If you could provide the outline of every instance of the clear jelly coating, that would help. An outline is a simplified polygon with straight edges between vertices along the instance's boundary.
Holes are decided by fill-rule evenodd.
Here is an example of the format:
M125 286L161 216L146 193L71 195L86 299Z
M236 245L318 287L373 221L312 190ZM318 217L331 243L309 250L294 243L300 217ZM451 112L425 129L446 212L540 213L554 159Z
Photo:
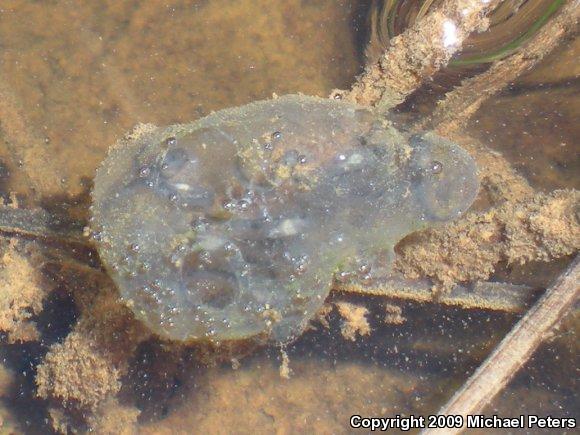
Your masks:
M93 194L92 229L99 252L126 303L140 320L161 337L181 341L242 339L259 335L285 343L300 335L329 293L335 272L357 266L365 270L375 257L390 258L393 247L403 236L434 223L454 219L470 206L478 190L475 164L465 151L454 144L432 134L407 137L370 110L341 101L296 95L290 95L217 112L192 123L154 129L129 139L113 149L97 172Z

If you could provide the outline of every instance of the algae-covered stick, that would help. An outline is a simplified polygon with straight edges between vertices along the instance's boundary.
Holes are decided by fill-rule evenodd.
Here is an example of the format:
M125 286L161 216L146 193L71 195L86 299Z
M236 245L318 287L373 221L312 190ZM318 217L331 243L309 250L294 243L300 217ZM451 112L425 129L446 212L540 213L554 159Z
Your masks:
M13 234L28 237L51 239L85 244L89 241L83 235L83 227L80 225L67 219L62 219L56 218L48 212L43 209L38 208L32 209L23 209L10 206L0 205L0 232L9 235Z

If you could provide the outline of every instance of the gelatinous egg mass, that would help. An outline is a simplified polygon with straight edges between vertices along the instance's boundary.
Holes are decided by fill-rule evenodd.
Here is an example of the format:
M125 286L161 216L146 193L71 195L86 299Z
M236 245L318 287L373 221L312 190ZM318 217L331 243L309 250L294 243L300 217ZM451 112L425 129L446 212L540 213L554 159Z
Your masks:
M375 256L390 257L394 245L404 236L433 222L451 220L470 207L478 188L475 163L459 146L430 134L407 137L370 110L346 102L292 95L217 112L193 123L156 128L131 136L112 149L97 173L93 194L92 227L99 253L125 301L139 319L162 338L184 341L240 339L260 335L284 342L299 336L329 294L335 272L363 260L371 262Z

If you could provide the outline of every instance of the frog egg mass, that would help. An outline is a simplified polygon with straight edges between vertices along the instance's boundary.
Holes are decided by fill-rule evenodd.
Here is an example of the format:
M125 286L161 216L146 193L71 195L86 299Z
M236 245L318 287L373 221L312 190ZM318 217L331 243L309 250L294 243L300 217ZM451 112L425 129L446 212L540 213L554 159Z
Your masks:
M93 193L92 228L101 258L120 291L120 295L141 321L162 338L181 341L242 339L260 335L284 343L300 335L330 292L334 273L363 259L371 264L376 256L391 258L393 247L403 236L434 223L456 218L472 204L478 189L475 164L465 151L448 141L431 134L407 137L370 109L337 100L291 95L216 112L193 123L152 129L128 139L112 149L97 173Z

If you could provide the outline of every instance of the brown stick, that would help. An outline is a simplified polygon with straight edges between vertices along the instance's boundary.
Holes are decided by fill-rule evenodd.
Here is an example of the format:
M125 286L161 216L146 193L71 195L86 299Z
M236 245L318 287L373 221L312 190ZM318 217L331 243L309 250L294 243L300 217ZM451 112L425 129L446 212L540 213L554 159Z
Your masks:
M463 309L475 309L516 313L521 313L530 305L529 300L534 289L528 286L479 281L469 286L456 285L449 291L438 296L432 291L433 284L428 280L383 279L364 286L355 282L336 285L333 291L370 296L378 296L401 301L409 301L423 303L434 303L449 306L459 307Z
M580 292L580 256L577 256L568 269L563 273L534 306L514 327L493 352L466 382L463 386L439 412L440 415L462 415L465 421L468 415L480 413L508 383L544 340L548 337L553 326L562 318L566 312L576 301ZM435 429L423 431L423 434L445 433L449 434L460 433L462 429Z
M377 62L368 66L349 92L336 91L334 96L341 96L362 105L377 106L382 110L386 110L400 103L425 80L432 76L441 68L447 65L453 54L461 49L463 41L474 31L481 31L488 27L488 21L484 18L486 13L492 10L501 0L492 0L488 2L476 0L445 0L440 7L391 40L389 47Z
M576 30L576 26L580 13L579 0L571 0L561 8L559 12L523 47L516 53L503 60L497 61L486 72L464 81L462 85L447 94L443 100L439 103L430 120L417 127L417 129L435 128L438 133L445 135L462 127L487 99L504 88L521 74L534 66L546 55L560 43L563 38Z

